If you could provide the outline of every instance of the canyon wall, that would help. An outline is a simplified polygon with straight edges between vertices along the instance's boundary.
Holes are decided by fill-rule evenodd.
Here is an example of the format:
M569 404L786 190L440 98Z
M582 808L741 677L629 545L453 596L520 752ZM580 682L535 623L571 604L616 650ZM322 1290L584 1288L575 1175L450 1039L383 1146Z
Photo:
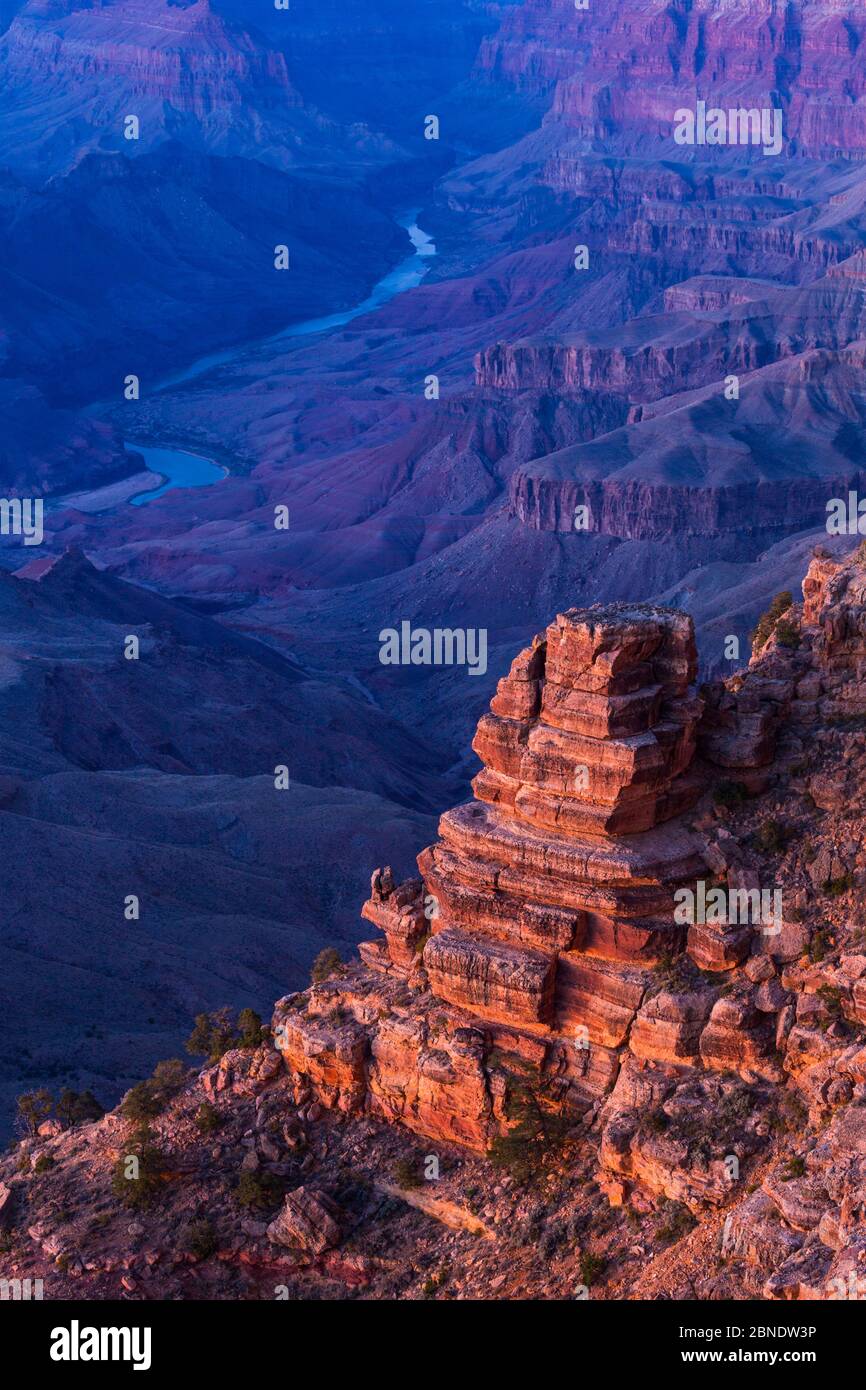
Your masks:
M847 1140L866 1100L862 1037L866 959L851 942L822 964L809 942L826 932L800 910L792 881L751 916L695 909L714 892L730 903L759 901L767 869L750 835L711 812L710 789L735 785L739 795L758 799L787 784L793 751L828 727L859 728L866 711L866 580L861 562L816 555L805 581L803 606L792 605L743 676L696 690L692 621L674 610L621 604L564 612L516 658L479 726L474 746L482 761L473 801L442 816L439 840L419 856L420 878L397 885L389 868L375 872L364 914L384 936L361 947L362 963L276 1005L273 1037L290 1071L297 1101L400 1123L421 1136L484 1151L512 1130L511 1096L531 1084L538 1106L597 1136L599 1182L612 1205L658 1198L684 1203L696 1213L734 1203L723 1237L732 1256L755 1222L754 1201L739 1188L740 1178L772 1157L773 1114L796 1105L832 1143L818 1144L797 1190L777 1167L765 1178L758 1203L763 1218L782 1222L766 1250L748 1256L766 1297L823 1297L816 1284L836 1274L862 1235L861 1220L841 1196ZM820 804L838 806L842 785L816 761L809 784ZM837 872L824 841L811 875ZM851 760L863 735L840 733ZM796 1202L811 1201L808 1219L795 1213Z

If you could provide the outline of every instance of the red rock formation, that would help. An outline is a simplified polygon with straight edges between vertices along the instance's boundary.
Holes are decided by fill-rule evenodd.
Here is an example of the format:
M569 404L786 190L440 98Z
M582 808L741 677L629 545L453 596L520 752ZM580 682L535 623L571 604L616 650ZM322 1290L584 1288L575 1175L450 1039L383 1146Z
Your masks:
M620 604L563 613L516 659L479 724L474 747L485 764L474 781L475 800L442 816L439 840L418 857L422 878L396 887L389 870L377 872L364 914L384 930L384 943L362 948L365 966L277 1006L277 1043L295 1075L296 1092L350 1112L366 1109L424 1135L482 1150L509 1127L516 1066L546 1100L598 1132L603 1188L615 1204L642 1190L700 1210L732 1201L744 1166L771 1141L769 1117L791 1086L816 1118L866 1096L862 1048L850 1043L838 1020L861 1021L866 1013L866 954L844 955L836 966L811 964L803 954L811 933L785 905L776 916L683 922L675 908L679 887L723 887L744 901L767 885L750 861L750 849L700 808L694 823L686 819L716 769L762 792L774 774L783 735L866 711L866 574L858 563L832 561L818 553L804 583L805 607L792 607L745 674L694 695L695 658L691 621L673 610ZM748 1240L738 1211L725 1228L725 1241L760 1270L766 1297L798 1296L845 1269L859 1231L838 1232L844 1206L834 1155L815 1152L816 1177L796 1187L773 1168L752 1214L759 1227ZM826 848L809 861L816 882L845 875L845 861ZM845 794L825 772L814 776L816 795L832 806ZM773 1233L771 1209L781 1214L785 1229Z
M376 873L364 915L384 931L385 947L362 947L365 965L393 980L374 987L339 981L298 1010L289 1002L278 1010L278 1043L293 1069L308 1080L325 1103L353 1110L362 1100L422 1132L441 1134L483 1147L499 1125L489 1058L494 1048L527 1057L546 1085L556 1078L558 1091L579 1109L596 1101L611 1085L618 1069L617 1050L623 1047L650 985L652 965L685 945L685 928L674 921L674 891L706 870L700 842L677 818L701 796L705 781L691 770L701 703L694 695L695 653L691 620L671 609L618 605L564 613L516 659L479 725L474 746L485 765L473 783L477 800L442 816L439 841L419 856L422 879L395 886L389 869ZM398 1017L373 1018L368 991L388 990L388 1006ZM658 1054L680 1060L682 1049L672 1040ZM359 1026L369 1029L367 1050ZM697 1059L697 1036L688 1058Z

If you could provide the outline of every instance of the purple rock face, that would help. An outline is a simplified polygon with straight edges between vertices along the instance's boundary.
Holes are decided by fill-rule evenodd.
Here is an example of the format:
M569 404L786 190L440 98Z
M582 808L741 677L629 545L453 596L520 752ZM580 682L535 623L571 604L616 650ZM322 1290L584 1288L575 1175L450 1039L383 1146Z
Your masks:
M625 0L580 11L565 0L426 0L253 7L238 0L31 0L0 7L0 489L8 498L47 498L41 546L2 536L0 593L1 823L35 879L11 873L3 890L18 933L0 940L0 965L20 1006L14 1026L31 1050L30 1083L55 1074L89 1027L103 1035L80 1069L105 1100L181 1037L195 1008L257 1003L298 984L322 943L355 938L360 886L376 863L408 861L429 836L429 818L469 786L472 731L511 655L559 609L613 600L674 603L694 613L705 672L728 671L724 637L746 638L769 590L796 588L830 500L860 486L865 443L866 23L860 5L824 0L784 8L770 0ZM487 668L473 681L459 664L383 665L380 634L407 621L416 629L485 631ZM224 480L129 504L157 485L134 446L199 455L224 469ZM122 903L141 890L153 1007L147 1006ZM33 1042L46 1010L57 1020L50 1041ZM111 981L97 1011L96 961ZM274 768L287 765L292 787L275 791ZM71 970L84 982L55 1006ZM140 637L139 660L124 657L127 636ZM135 1067L117 1061L132 1036ZM214 944L226 969L205 964Z

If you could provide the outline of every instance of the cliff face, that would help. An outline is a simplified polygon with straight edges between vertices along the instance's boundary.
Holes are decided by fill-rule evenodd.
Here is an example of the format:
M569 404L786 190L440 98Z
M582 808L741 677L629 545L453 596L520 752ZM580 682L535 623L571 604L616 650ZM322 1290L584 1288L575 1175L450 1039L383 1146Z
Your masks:
M617 1067L612 1048L624 1041L645 992L649 965L685 944L673 921L673 891L703 865L699 843L678 823L658 829L698 800L702 779L688 774L701 704L691 690L696 658L690 620L669 610L621 606L563 614L516 660L480 724L473 747L485 763L474 784L476 800L441 817L439 842L418 858L423 881L395 887L388 871L376 876L364 914L385 932L385 946L364 948L364 958L389 981L402 974L423 1001L404 1044L404 1077L423 1078L432 1061L433 1099L400 1090L399 1116L412 1127L485 1147L499 1126L495 1082L485 1061L492 1049L529 1055L567 1101L584 1108L606 1090ZM321 1068L322 1014L331 1008L327 992L300 1015L290 1000L279 1030L288 1062L300 1074ZM326 1054L352 1054L344 1075L335 1064L326 1080L327 1102L352 1108L363 1096L363 1047L346 1048L343 1027ZM369 1088L373 1105L392 1115L394 1086L382 1073L392 1061L388 1020L372 1037ZM443 1028L442 1002L457 1011ZM590 1047L579 1046L588 1022ZM308 1048L307 1018L316 1041Z
M795 884L774 878L760 851L788 842L781 827L738 836L701 799L714 781L756 797L779 783L780 734L786 730L782 761L820 726L850 727L866 714L866 580L861 566L817 558L804 583L805 606L785 616L795 640L780 628L743 678L694 693L695 659L691 620L671 610L617 605L565 612L516 659L479 726L474 745L483 762L472 803L443 815L438 843L418 857L422 878L396 886L389 870L377 871L364 915L384 932L384 941L361 947L364 968L279 1003L274 1018L274 1038L293 1076L297 1100L397 1120L419 1135L483 1149L511 1129L509 1097L530 1072L545 1105L598 1135L599 1180L612 1204L656 1198L685 1203L695 1213L732 1204L746 1170L767 1172L759 1198L733 1207L725 1226L726 1251L743 1253L756 1204L765 1223L781 1220L768 1252L746 1254L769 1297L813 1286L863 1233L851 1208L837 1163L866 1098L863 1039L866 957L843 949L835 966L818 966ZM807 1159L810 1216L774 1167L774 1114L799 1104L823 1137ZM845 868L828 847L820 851L822 884L864 873L863 851ZM723 913L703 908L713 892L725 901ZM711 1117L716 1132L701 1135L700 1115ZM842 791L824 792L838 808Z
M290 81L284 56L214 14L208 0L178 7L161 0L107 0L92 6L69 0L48 6L32 0L14 19L0 41L0 70L6 99L0 98L0 124L8 150L6 165L42 183L74 166L86 151L103 150L130 155L148 151L167 139L179 139L195 148L236 155L257 153L280 168L299 163L297 150L315 127L302 113L302 99ZM126 117L137 116L140 128L134 141L124 134Z
M605 1266L606 1298L849 1298L866 1250L866 950L856 908L866 881L866 567L817 553L804 580L802 606L781 598L765 620L749 671L696 692L692 621L676 610L640 605L599 606L562 613L515 660L478 728L475 800L442 816L439 840L419 857L421 877L397 884L390 869L376 870L363 914L382 931L350 966L331 962L318 984L278 1001L269 1036L229 1050L195 1077L163 1079L154 1131L157 1195L144 1205L131 1247L124 1213L84 1230L75 1212L91 1210L135 1136L125 1128L130 1109L70 1129L50 1120L0 1163L0 1202L14 1274L48 1273L76 1292L106 1298L117 1283L144 1296L227 1296L289 1277L296 1297L333 1296L335 1285L364 1290L367 1297L432 1295L416 1284L419 1261L445 1296L573 1296L578 1259ZM220 1263L176 1252L177 1225L206 1210ZM238 1215L243 1173L254 1187L267 1220ZM604 1216L627 1205L628 1224Z
M841 149L866 152L866 109L860 44L863 36L863 9L851 0L802 0L782 7L773 0L702 0L669 4L661 0L631 0L628 4L579 10L552 0L527 0L507 15L498 33L483 43L477 66L486 76L551 96L550 121L556 121L609 148L621 148L669 132L674 110L705 98L711 106L721 86L737 92L736 106L764 106L770 96L785 111L787 136L801 152L832 159Z
M481 48L478 71L487 81L533 94L547 106L541 130L520 145L521 157L537 163L537 187L526 194L541 225L564 213L560 291L551 288L557 311L527 333L489 342L475 357L476 387L509 398L557 390L581 401L603 390L627 412L629 430L597 431L594 449L519 463L511 484L511 515L537 529L569 531L575 505L590 504L596 531L625 540L669 539L675 547L683 534L724 537L744 501L735 484L766 476L767 452L744 416L788 437L772 461L773 484L748 519L752 535L813 525L834 485L857 472L851 460L814 458L791 470L807 420L814 420L820 435L846 379L846 357L862 344L862 225L866 71L862 9L832 0L780 7L772 0L667 5L650 0L579 12L548 0L535 0L514 9ZM781 123L779 148L675 141L675 113L709 107L777 111ZM808 388L815 349L822 352L829 399ZM790 412L776 409L779 389L798 402ZM722 489L711 476L721 458L728 474ZM572 253L584 246L587 262L573 271ZM663 444L652 421L664 410ZM488 192L482 170L476 197Z

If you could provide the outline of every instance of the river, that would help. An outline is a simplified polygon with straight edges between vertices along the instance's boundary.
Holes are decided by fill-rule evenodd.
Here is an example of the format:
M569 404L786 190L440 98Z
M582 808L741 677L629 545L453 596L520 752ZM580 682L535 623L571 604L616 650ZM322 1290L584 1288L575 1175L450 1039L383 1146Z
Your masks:
M397 218L398 224L406 229L414 249L411 255L376 284L370 295L354 307L325 316L296 323L258 342L263 346L278 345L284 340L311 335L343 326L357 318L378 308L398 295L419 285L429 269L427 262L436 254L435 242L416 224L417 210ZM245 348L236 346L202 357L183 370L160 380L155 390L161 391L187 382L233 360Z
M427 274L431 258L437 254L434 240L416 224L417 209L396 219L407 230L414 252L378 282L368 296L354 307L329 315L296 323L256 343L261 346L278 346L283 341L336 329L380 307L398 295L418 286ZM159 480L158 486L129 498L132 505L142 506L173 489L208 486L220 481L227 471L205 457L162 446L150 447L128 439L124 447L143 456L147 467ZM220 366L227 364L246 350L246 345L235 346L198 359L185 369L161 380L155 390L162 391L193 380Z

